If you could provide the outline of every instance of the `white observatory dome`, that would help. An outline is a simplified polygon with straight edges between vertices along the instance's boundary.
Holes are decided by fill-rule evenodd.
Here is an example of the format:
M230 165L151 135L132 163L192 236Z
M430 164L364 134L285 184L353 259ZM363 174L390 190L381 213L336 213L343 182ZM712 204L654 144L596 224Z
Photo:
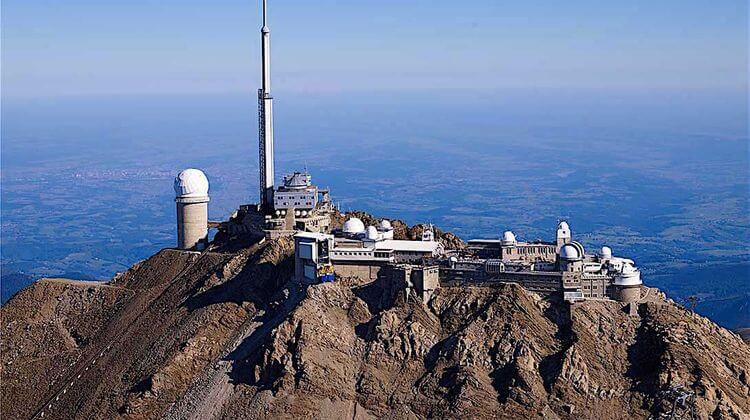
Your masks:
M600 256L603 258L608 259L612 258L612 251L610 247L604 246L601 249L601 251Z
M564 260L576 260L581 259L582 256L578 248L574 245L569 243L563 246L560 251L560 258Z
M389 220L383 219L380 223L380 228L384 230L388 230L392 229L392 226Z
M642 283L640 272L637 268L630 264L624 264L620 272L616 275L614 280L614 284L618 286L634 286L641 285Z
M377 240L378 236L378 232L376 227L374 226L368 226L366 232L366 238L372 240Z
M558 225L558 230L570 230L568 223L565 221L561 221Z
M352 217L345 222L342 228L342 231L347 234L356 234L365 232L365 226L363 222L358 218Z
M516 243L516 238L513 232L511 231L505 231L502 238L502 244L505 245L512 245Z
M204 197L208 195L209 187L209 183L206 176L201 170L190 168L182 171L176 176L174 183L174 189L177 197Z

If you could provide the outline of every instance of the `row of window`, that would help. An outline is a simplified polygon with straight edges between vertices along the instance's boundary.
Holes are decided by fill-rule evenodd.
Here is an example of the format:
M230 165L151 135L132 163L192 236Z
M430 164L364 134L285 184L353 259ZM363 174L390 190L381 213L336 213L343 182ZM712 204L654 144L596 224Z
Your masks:
M306 202L302 204L300 203L302 202L294 202L294 206L304 205L308 206L312 206L314 204L311 202ZM282 202L281 205L283 206L287 206L290 204L287 202Z
M335 255L342 256L369 256L370 254L369 252L363 251L356 252L352 251L336 251Z
M368 251L335 251L335 255L340 256L368 256L373 255ZM399 255L406 256L422 256L426 254L426 252L410 251L399 252ZM374 255L375 258L387 258L391 255L387 252L375 252Z
M427 254L427 252L409 251L399 251L398 253L401 255L405 255L420 256Z
M532 247L520 247L516 248L519 254L548 254L553 252L553 249L550 247L544 247L534 246ZM509 254L513 254L513 248L508 249Z
M281 194L277 192L274 196L275 198L280 199L284 199L288 200L292 199L313 200L315 199L315 195L299 194Z

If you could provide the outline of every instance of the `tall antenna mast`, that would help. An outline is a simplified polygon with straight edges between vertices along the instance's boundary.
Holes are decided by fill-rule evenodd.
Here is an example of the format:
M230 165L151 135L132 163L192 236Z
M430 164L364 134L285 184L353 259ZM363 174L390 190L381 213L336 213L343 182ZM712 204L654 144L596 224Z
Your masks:
M262 56L262 82L261 87L258 91L259 148L259 160L260 186L259 203L264 211L270 211L273 207L274 181L274 159L272 97L270 91L270 31L267 25L267 0L262 0L261 52Z

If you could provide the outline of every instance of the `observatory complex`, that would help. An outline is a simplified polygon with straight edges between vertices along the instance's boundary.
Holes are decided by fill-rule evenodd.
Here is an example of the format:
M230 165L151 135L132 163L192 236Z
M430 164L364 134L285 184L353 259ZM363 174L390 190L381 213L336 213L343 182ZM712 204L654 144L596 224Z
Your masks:
M582 244L574 240L569 224L565 221L558 222L553 241L519 241L513 231L505 231L498 239L473 239L463 246L445 247L448 242L437 236L432 226L423 227L420 238L409 240L398 236L391 222L384 219L367 227L362 219L350 215L347 219L333 204L329 191L313 184L311 175L305 171L285 175L278 187L275 183L274 158L273 100L271 92L270 41L266 0L263 0L261 36L261 86L258 92L258 117L259 187L257 204L242 204L227 222L208 221L209 185L206 175L198 169L186 169L178 174L174 183L177 218L177 248L187 251L202 251L212 246L209 236L209 226L218 228L217 238L228 241L252 238L256 242L294 236L295 280L304 283L344 281L355 286L377 282L402 291L407 299L416 298L426 303L443 287L490 287L507 283L515 283L541 295L558 295L570 302L586 299L613 299L625 302L634 302L640 300L643 288L640 272L632 260L614 255L608 246L595 253L586 253Z

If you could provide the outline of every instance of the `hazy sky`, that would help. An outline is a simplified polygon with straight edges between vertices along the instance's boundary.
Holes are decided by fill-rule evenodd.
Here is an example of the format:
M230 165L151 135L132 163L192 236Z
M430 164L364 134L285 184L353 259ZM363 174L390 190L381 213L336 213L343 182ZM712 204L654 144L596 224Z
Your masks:
M529 87L602 90L699 89L740 91L747 88L748 42L747 29L748 19L747 0L510 1L372 0L269 0L274 90L347 92L351 91L421 89L525 88ZM258 85L260 0L195 1L191 0L3 0L2 5L2 90L4 96L51 96L77 94L140 93L252 92Z

